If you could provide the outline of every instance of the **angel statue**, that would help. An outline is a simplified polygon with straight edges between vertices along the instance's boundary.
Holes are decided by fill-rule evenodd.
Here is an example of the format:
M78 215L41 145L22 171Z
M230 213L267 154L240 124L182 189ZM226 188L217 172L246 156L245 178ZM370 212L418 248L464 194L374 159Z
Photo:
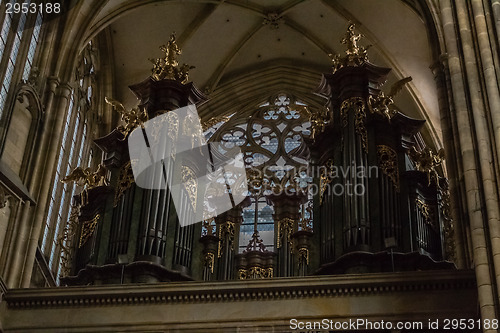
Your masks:
M358 48L357 42L364 36L360 34L355 34L354 30L356 26L352 23L350 23L348 27L346 35L341 41L342 44L346 44L347 46L346 54L349 55L358 55L360 51L363 51L363 49L359 47Z
M370 95L368 104L372 112L376 112L384 115L390 122L391 118L398 112L393 107L391 110L390 106L394 103L394 98L402 89L408 82L413 81L411 76L402 79L393 84L389 93L386 95L381 90L378 96L374 97Z
M121 120L125 122L125 126L120 126L116 129L121 132L125 137L134 129L139 126L149 119L145 110L141 111L137 108L134 108L128 111L124 108L123 104L109 97L105 97L105 101L113 107L121 116Z
M166 65L169 66L176 67L178 66L177 57L177 56L181 54L182 52L178 45L177 45L175 32L173 32L170 37L170 40L166 43L168 44L160 46L160 50L165 53L165 57L164 60Z
M108 185L106 177L107 171L104 166L100 164L95 172L92 172L90 168L77 167L71 171L72 172L62 179L61 182L66 183L75 182L78 186L83 186L87 189L91 189L100 186L106 186Z
M409 155L415 163L416 170L426 173L428 177L428 185L430 186L433 179L438 187L439 186L438 177L439 177L436 168L441 164L444 159L444 150L442 147L437 154L433 153L432 149L427 147L420 151L417 151L414 146L409 151Z

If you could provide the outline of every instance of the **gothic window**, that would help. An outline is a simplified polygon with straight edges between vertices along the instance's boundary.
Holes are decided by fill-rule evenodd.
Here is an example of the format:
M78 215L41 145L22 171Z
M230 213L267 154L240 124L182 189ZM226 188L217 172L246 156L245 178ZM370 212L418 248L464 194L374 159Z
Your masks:
M274 251L274 208L265 197L273 193L304 191L308 193L309 201L302 205L303 218L310 218L310 209L306 209L312 204L312 194L309 190L312 179L309 174L309 152L303 138L310 136L310 113L305 103L285 93L281 93L272 97L268 101L241 113L231 115L226 123L219 122L205 132L211 142L219 142L218 149L220 154L231 156L239 150L244 154L244 160L248 179L251 202L250 206L243 208L243 221L240 227L239 240L239 253L244 252L252 237L256 231L269 251Z
M18 14L6 13L4 17L0 34L0 59L5 66L5 71L0 74L1 79L0 94L0 117L4 114L4 109L6 105L9 90L13 81L17 77L16 70L16 65L20 63L24 66L19 71L23 71L22 78L27 81L33 64L34 57L40 34L42 19L42 14L26 13ZM28 29L27 22L33 22L33 29ZM23 45L24 43L29 43L26 54ZM25 0L24 3L29 3L29 1ZM5 55L7 59L2 59Z
M27 81L29 77L32 68L35 52L38 44L40 33L43 16L42 17L42 12L38 12L40 13L37 15L35 24L30 42L27 56L24 68L23 75L23 80Z
M88 124L87 120L91 111L92 90L95 68L90 56L91 50L91 43L82 54L81 66L77 70L77 82L78 86L71 95L65 121L60 150L57 162L54 180L51 192L45 227L40 250L45 254L49 267L58 281L61 268L60 259L61 247L66 245L61 233L67 224L72 199L75 194L76 186L71 183L62 183L61 180L77 166L88 165L89 161L84 161L85 152L87 148Z

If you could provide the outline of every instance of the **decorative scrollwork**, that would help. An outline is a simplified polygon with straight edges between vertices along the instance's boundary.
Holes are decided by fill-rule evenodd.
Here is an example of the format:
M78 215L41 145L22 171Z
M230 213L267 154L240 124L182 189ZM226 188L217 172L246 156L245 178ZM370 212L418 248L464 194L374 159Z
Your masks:
M366 152L368 151L367 132L365 125L366 117L365 103L362 97L353 97L343 101L341 105L341 112L342 124L345 128L348 124L348 114L349 110L354 110L355 127L355 131L360 137L361 142L363 150Z
M227 116L216 116L218 117L213 117L203 123L202 124L203 131L205 131L209 128L219 123L224 122L224 123L228 121L231 118Z
M152 79L159 81L165 79L175 80L183 84L187 83L189 79L189 70L196 68L187 64L179 65L177 58L182 52L182 51L177 44L176 39L175 32L171 34L169 41L164 45L160 46L160 50L166 54L163 58L149 59L153 64L152 75Z
M445 180L446 186L442 186L439 192L441 197L440 204L441 215L443 219L443 227L445 243L445 251L446 259L450 261L455 261L455 253L454 230L454 224L453 219L451 215L451 208L449 188Z
M81 224L82 225L80 238L79 243L79 248L81 248L88 240L91 237L95 230L97 226L100 216L100 214L97 214L93 219L87 221L83 221Z
M235 223L230 221L226 221L225 223L220 225L219 229L219 233L218 238L219 236L218 253L218 257L219 259L222 255L222 251L225 245L226 246L230 246L231 251L235 250L234 249L235 224Z
M259 279L272 278L273 276L273 268L271 267L267 268L263 268L259 267L255 266L257 267L251 267L247 269L239 269L238 272L238 277L240 280L249 279Z
M282 244L282 238L284 241L285 235L286 232L286 242L289 244L290 248L293 248L293 244L291 236L294 230L294 220L290 218L285 217L277 222L278 231L277 232L277 248L281 248Z
M330 112L328 108L325 108L325 109L318 112L309 112L309 116L311 124L311 133L310 137L311 139L315 139L318 134L323 132L328 124L330 120L329 116Z
M321 206L323 202L324 193L333 179L333 167L334 169L333 161L334 160L330 159L325 163L325 168L321 168L320 175L320 196L319 201Z
M400 191L399 172L398 164L398 160L396 151L389 147L385 145L377 145L377 154L378 164L383 173L390 179L398 193Z
M420 199L418 197L415 202L416 206L418 210L421 214L424 219L424 222L435 230L437 230L436 220L435 219L434 215L430 206Z
M182 181L187 192L193 209L194 210L196 209L197 201L197 193L198 189L197 187L198 185L196 176L194 171L190 168L186 166L182 166L181 170L182 176Z
M214 253L210 252L206 252L204 256L203 261L204 266L209 269L211 273L213 273L214 267L215 257Z
M78 217L80 213L80 204L72 207L70 215L68 221L57 240L57 244L61 249L61 276L67 276L71 273L71 269L73 261L73 257L74 253L73 248L73 244L74 238L78 228Z
M129 161L123 165L120 170L116 187L115 189L114 202L113 206L116 207L119 201L127 189L129 189L135 181L130 161Z
M306 247L302 247L298 249L298 255L299 265L308 265L309 263L309 249Z

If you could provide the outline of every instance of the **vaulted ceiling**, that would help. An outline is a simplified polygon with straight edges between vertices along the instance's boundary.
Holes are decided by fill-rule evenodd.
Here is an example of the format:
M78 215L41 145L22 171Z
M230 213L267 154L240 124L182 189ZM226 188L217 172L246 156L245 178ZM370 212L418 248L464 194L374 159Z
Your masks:
M151 72L152 64L148 59L162 56L159 46L168 42L170 33L175 31L182 51L179 62L197 66L190 73L190 79L215 102L204 111L215 114L227 112L227 103L216 104L218 100L231 98L233 108L240 108L239 104L250 100L242 96L250 91L258 99L277 90L289 89L310 92L320 80L322 73L331 71L330 53L344 52L344 46L339 43L345 33L349 21L356 23L356 27L365 37L361 45L373 45L369 51L369 61L375 64L393 69L385 89L389 90L392 83L407 76L412 76L413 80L396 99L396 104L405 114L428 120L425 135L434 145L441 146L441 133L436 84L430 67L433 63L427 29L423 19L406 1L396 0L202 0L195 1L181 0L162 1L142 0L109 0L94 19L88 34L89 38L109 27L113 52L116 98L121 100L128 106L132 106L137 102L127 86L144 80ZM250 89L249 80L254 84Z

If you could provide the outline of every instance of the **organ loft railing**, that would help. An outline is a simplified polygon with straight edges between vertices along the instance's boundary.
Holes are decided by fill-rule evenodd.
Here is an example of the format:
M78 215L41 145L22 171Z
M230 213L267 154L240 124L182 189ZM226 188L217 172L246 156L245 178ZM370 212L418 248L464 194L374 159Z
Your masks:
M130 88L140 100L136 108L127 111L118 101L107 100L121 115L123 124L104 137L94 140L104 153L101 169L109 171L109 183L95 181L76 196L68 237L74 238L64 250L66 276L61 281L66 284L158 282L162 281L247 279L332 274L454 268L453 223L450 214L450 199L447 180L442 175L443 151L436 153L425 145L419 132L426 121L411 118L396 109L393 103L396 95L412 78L406 78L395 84L389 92L383 87L390 70L369 63L367 49L359 45L361 37L351 24L341 42L347 46L345 54L332 56L333 71L323 75L316 93L324 97L326 105L319 104L312 98L295 96L285 91L273 95L259 105L234 106L240 111L205 122L203 132L212 148L206 159L213 168L213 160L226 161L236 150L241 152L248 186L247 199L233 204L232 208L184 227L179 221L203 203L199 180L208 170L203 164L176 160L185 192L180 206L174 204L170 186L146 188L138 186L132 169L137 161L130 157L126 140L134 130L143 128L145 122L161 115L166 115L164 146L182 136L190 123L175 116L174 110L191 104L198 105L208 100L188 78L189 65L179 65L178 57L181 53L173 35L162 49L165 57L154 60L153 75ZM217 181L227 185L226 192L230 194L230 183L226 175ZM168 174L178 172L166 165L162 170Z

